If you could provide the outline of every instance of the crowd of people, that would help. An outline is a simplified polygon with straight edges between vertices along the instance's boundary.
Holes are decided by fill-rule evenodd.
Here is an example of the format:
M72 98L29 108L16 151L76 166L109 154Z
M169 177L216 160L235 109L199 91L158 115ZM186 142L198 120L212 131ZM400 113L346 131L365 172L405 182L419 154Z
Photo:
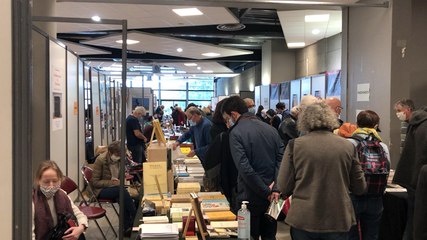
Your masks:
M204 187L206 191L222 191L230 203L231 209L235 214L243 201L249 201L248 208L251 213L251 238L276 239L277 223L264 216L271 202L292 197L292 202L285 220L291 228L292 239L378 239L384 192L391 164L389 150L380 135L380 117L373 110L365 110L358 113L356 123L345 122L339 118L343 108L338 98L320 99L310 95L302 97L300 105L287 109L284 103L276 103L276 110L256 107L253 100L233 96L219 101L214 110L209 106L204 108L191 104L184 110L178 106L171 107L173 125L190 127L173 143L173 150L191 138L194 148L187 157L198 156L205 170ZM403 122L402 127L407 136L402 140L402 153L393 180L408 190L408 218L404 239L422 239L415 236L426 236L425 229L412 219L421 219L425 213L425 190L416 186L425 186L427 177L418 173L427 161L427 120L427 107L416 110L411 100L403 99L395 104L396 117ZM63 210L77 215L80 225L68 232L77 238L87 226L87 221L75 208L63 192L57 189L63 175L52 161L37 173L33 195L35 240L48 229L37 227L37 223L48 218L50 226L55 225L55 215L47 216L46 207L51 207L52 201L65 206ZM91 184L98 197L117 200L119 191L118 182L120 151L120 142L113 142L108 146L108 150L96 158ZM132 159L139 164L145 161L145 147L150 135L145 131L152 131L152 118L161 120L164 116L164 106L159 106L142 128L140 119L147 114L143 107L136 107L126 120L127 146L132 153ZM138 201L125 192L125 229L131 228Z

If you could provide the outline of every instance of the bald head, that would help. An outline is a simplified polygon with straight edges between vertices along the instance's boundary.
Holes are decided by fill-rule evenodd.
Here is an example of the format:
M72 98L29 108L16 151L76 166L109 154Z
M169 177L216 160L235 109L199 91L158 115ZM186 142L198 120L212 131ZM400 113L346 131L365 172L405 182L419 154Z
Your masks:
M337 98L333 98L335 97L331 98L327 98L325 101L325 102L336 114L338 117L341 113L342 108L343 109L341 105L341 101Z

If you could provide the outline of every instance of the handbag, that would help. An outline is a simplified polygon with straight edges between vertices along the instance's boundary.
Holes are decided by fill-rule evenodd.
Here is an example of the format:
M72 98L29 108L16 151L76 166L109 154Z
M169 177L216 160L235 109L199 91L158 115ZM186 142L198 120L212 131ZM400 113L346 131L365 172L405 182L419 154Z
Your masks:
M58 217L58 221L57 225L49 230L46 235L44 239L49 240L61 240L64 235L65 231L67 231L71 226L75 226L77 225L73 219L71 214L65 214L59 213L57 217Z

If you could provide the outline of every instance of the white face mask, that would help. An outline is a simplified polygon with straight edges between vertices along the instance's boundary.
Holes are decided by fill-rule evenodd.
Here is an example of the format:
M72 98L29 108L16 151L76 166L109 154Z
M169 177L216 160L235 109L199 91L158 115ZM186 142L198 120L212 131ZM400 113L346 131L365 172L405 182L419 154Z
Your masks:
M52 198L59 189L61 187L58 185L59 186L54 186L50 187L40 186L40 189L41 191L46 197L48 199Z
M252 108L248 108L248 112L255 114L256 112L255 107L250 107Z
M406 116L405 112L397 112L396 115L399 120L404 121L406 120Z
M114 162L118 162L120 160L120 156L115 155L111 155L111 160Z

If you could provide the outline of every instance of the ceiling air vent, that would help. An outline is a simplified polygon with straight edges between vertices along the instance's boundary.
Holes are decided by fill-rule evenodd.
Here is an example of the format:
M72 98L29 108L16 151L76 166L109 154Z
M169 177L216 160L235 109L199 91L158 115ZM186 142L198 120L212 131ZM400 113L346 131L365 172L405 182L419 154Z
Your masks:
M221 24L217 26L217 29L223 31L238 31L244 29L246 26L244 24L240 23L235 23L237 24Z

